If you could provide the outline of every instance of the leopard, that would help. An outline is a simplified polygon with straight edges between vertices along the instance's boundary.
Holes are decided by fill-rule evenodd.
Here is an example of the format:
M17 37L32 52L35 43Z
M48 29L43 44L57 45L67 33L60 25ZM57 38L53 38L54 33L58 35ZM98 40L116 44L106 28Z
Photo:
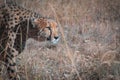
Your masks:
M32 39L36 40L40 42L43 41L47 41L51 43L52 44L58 44L60 38L59 34L57 21L56 21L53 19L46 17L45 17L38 13L34 12L19 5L11 4L5 4L0 7L0 61L4 62L4 66L6 67L7 75L7 76L9 79L10 80L21 80L21 78L19 74L18 75L19 71L17 67L16 60L17 56L22 53L25 48L26 44L26 41L30 38L34 38Z

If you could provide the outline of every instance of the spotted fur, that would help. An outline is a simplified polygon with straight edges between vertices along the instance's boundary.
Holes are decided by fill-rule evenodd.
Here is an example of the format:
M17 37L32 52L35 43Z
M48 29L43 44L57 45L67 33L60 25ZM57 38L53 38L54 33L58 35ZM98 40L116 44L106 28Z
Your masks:
M57 30L57 23L53 20L45 18L44 18L40 15L36 13L29 10L28 10L16 5L6 4L8 5L2 5L4 6L0 7L0 60L4 62L7 69L7 73L8 73L9 80L20 80L20 78L17 72L16 60L15 58L24 50L26 41L29 38L34 38L35 40L42 41L47 40L55 44L58 42L59 38Z

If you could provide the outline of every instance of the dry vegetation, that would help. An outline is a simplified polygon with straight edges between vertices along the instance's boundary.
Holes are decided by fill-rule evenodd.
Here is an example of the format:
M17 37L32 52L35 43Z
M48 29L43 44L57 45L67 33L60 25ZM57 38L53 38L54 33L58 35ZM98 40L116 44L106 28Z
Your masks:
M22 6L37 12L43 15L44 16L50 17L56 19L59 25L61 36L61 40L57 46L50 46L46 43L40 43L31 39L28 40L26 48L23 53L19 56L19 62L20 75L25 76L23 77L27 80L120 80L120 0L15 0L18 4Z

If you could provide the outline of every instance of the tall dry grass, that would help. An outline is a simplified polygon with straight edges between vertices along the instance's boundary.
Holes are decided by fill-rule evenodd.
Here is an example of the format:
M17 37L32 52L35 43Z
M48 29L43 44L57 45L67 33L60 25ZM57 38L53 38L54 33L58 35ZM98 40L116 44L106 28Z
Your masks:
M27 80L120 80L120 22L120 1L118 0L15 0L18 4L33 11L37 12L43 15L44 16L54 18L57 22L59 26L60 30L61 39L58 45L54 46L50 46L46 43L40 43L32 39L28 39L26 48L23 53L18 57L22 60L20 60L19 65L20 75L21 75Z

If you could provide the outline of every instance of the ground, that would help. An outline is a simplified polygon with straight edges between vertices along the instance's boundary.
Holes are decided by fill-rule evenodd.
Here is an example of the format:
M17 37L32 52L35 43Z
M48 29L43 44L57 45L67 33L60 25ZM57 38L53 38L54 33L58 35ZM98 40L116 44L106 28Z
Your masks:
M112 1L106 0L107 1L101 0L69 0L60 0L56 1L52 0L51 1L47 0L43 1L44 0L40 0L28 1L30 0L23 1L15 0L21 5L34 11L39 12L45 16L51 17L56 19L59 25L59 27L61 38L60 43L54 46L50 46L47 42L40 43L32 39L27 40L27 45L25 49L21 55L19 57L18 63L20 71L20 74L25 76L24 77L28 80L119 80L120 78L120 34L120 9L120 5L119 7L120 1L118 0L110 0Z

